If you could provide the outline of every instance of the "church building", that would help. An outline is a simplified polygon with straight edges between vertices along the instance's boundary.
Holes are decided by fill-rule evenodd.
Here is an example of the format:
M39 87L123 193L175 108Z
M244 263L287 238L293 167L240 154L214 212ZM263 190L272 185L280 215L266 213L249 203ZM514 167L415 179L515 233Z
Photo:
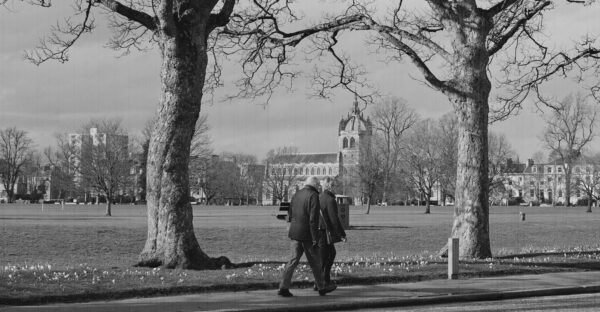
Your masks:
M276 156L268 161L265 166L265 174L263 192L263 205L270 205L277 204L282 201L289 201L297 190L301 189L305 180L309 176L317 176L321 181L328 177L336 179L337 183L336 193L352 197L355 203L361 201L360 186L360 181L357 174L357 167L361 160L361 152L370 145L373 131L370 119L364 116L358 106L358 102L355 100L352 110L340 120L337 133L338 139L338 145L335 152L325 153L290 153Z

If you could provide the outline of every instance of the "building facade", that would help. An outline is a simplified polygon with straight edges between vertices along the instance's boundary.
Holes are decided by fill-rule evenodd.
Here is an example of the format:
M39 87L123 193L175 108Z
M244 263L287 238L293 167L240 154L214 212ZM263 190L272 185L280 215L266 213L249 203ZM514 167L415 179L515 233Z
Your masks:
M569 167L561 161L556 161L540 164L535 164L533 160L529 159L526 163L513 163L511 159L507 159L507 171L504 175L504 203L509 203L513 198L523 203L540 204L565 205L567 201L566 188L566 176L565 169ZM598 165L583 159L580 159L571 164L572 168L571 179L571 193L568 199L571 204L577 204L580 200L588 198L581 186L584 184L588 186L595 183L598 178L599 169Z
M355 100L352 110L340 120L337 133L338 139L338 145L335 152L323 153L292 153L281 155L277 155L269 160L265 165L262 201L263 205L270 205L277 204L282 201L289 201L297 190L303 187L304 182L308 176L315 176L321 180L328 177L338 180L338 192L352 197L355 202L360 202L362 197L360 193L360 183L357 172L359 163L362 159L364 151L371 143L371 139L373 132L372 124L369 118L364 116L358 106L358 102Z

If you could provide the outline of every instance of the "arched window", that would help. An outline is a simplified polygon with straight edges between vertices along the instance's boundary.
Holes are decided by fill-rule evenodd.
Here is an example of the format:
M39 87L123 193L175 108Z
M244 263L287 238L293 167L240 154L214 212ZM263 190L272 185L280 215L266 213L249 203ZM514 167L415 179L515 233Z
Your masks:
M329 175L332 175L332 169L333 168L329 167Z
M343 140L343 148L348 148L348 140L349 139L345 138Z
M315 168L311 168L311 175L314 175L315 174L314 169Z
M309 168L306 168L305 171L305 175L309 175Z
M350 148L354 148L355 147L355 143L356 143L354 138L351 138L350 141Z
M320 168L317 168L316 174L319 175L321 174L321 172Z

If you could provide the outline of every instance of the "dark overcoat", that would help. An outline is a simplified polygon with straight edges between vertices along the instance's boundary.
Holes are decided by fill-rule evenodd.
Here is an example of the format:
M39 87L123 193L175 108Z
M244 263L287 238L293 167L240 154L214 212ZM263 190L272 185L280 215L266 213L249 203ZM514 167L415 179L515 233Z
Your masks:
M328 190L324 190L320 195L319 200L321 207L322 212L325 219L321 218L319 224L319 229L327 229L330 231L332 238L332 243L336 243L341 241L342 237L346 237L346 234L344 230L338 215L338 208L336 200L334 194Z
M288 214L290 223L289 232L288 237L294 240L316 242L318 237L319 207L320 209L318 190L312 186L308 185L296 192L292 198Z

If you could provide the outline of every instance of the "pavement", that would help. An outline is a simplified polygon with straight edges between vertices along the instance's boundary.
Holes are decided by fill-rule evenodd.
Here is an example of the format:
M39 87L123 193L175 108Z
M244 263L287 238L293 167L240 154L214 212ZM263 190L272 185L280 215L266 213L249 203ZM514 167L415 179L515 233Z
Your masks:
M214 292L175 296L128 299L124 300L30 306L0 306L1 312L26 311L84 311L139 312L177 311L181 312L192 311L320 311L335 310L339 311L374 308L398 308L419 305L426 305L474 301L486 301L543 296L554 296L600 292L600 271L552 273L535 275L520 275L450 280L434 280L410 283L340 286L336 291L320 297L313 289L290 289L295 297L285 298L277 296L276 290L263 290L232 292Z

